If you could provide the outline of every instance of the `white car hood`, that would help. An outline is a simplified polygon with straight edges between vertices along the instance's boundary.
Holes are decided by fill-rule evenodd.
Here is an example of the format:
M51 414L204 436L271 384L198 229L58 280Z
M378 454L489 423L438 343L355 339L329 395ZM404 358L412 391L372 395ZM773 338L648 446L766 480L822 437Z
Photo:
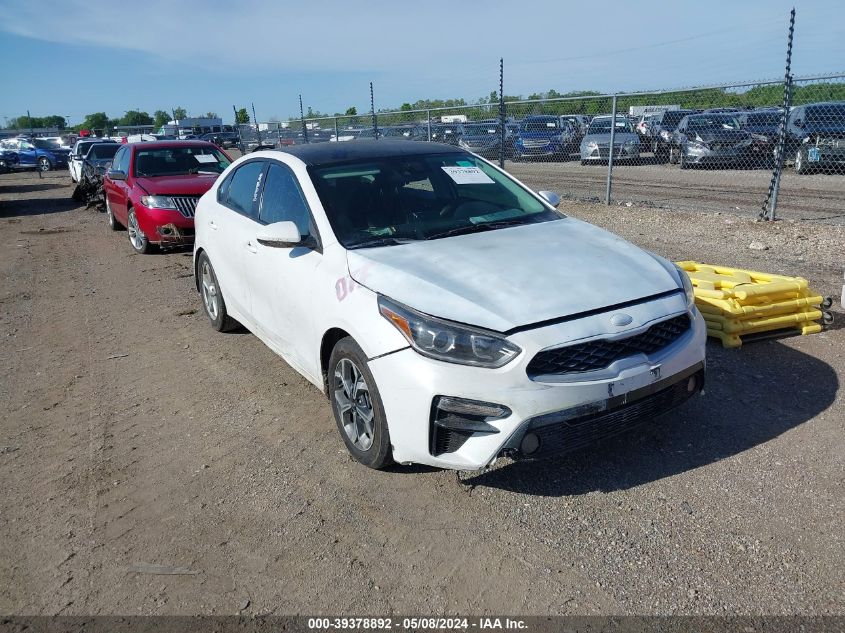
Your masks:
M678 282L666 268L649 254L615 235L572 218L393 246L347 251L350 276L359 284L424 313L501 332L527 325L611 306L678 289Z

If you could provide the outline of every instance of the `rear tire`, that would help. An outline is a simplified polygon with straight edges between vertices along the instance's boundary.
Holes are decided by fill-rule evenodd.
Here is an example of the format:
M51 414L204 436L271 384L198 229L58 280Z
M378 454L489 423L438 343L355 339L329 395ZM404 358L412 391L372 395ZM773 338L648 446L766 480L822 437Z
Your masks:
M671 164L678 164L678 153L674 147L668 147L668 162Z
M202 252L197 263L197 274L199 278L199 288L205 312L213 328L219 332L226 332L238 328L240 324L228 314L224 298L212 265L206 253Z
M119 231L125 229L116 219L111 209L109 200L106 196L105 202L105 206L107 217L108 224L109 228L113 231Z
M376 383L368 367L366 355L350 336L340 340L333 349L329 360L327 386L334 415L340 434L351 456L360 463L374 469L381 469L393 463L390 439L386 417Z

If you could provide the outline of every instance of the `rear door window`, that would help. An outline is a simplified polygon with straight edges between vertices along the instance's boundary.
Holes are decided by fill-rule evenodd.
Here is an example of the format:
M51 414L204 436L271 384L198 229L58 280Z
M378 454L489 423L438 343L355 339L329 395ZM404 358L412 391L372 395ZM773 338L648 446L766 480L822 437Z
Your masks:
M225 199L221 202L231 209L254 219L258 219L258 203L261 185L266 167L266 162L262 160L256 160L245 163L234 172L229 183Z

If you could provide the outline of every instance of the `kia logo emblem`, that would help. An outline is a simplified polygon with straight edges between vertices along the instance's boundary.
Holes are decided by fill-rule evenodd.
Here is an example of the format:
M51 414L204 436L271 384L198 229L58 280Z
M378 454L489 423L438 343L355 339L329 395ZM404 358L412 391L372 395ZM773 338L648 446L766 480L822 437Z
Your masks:
M618 327L629 325L634 320L629 314L619 313L612 316L610 320L611 324Z

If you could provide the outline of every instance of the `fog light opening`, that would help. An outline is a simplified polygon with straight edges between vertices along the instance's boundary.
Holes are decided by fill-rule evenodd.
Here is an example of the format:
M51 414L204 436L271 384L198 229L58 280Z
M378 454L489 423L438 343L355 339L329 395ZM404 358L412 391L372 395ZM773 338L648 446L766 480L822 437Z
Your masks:
M694 393L698 385L697 377L694 375L688 379L687 386L687 392L690 394Z
M520 444L520 450L522 454L527 456L536 452L540 446L540 439L534 432L530 432L525 434Z

